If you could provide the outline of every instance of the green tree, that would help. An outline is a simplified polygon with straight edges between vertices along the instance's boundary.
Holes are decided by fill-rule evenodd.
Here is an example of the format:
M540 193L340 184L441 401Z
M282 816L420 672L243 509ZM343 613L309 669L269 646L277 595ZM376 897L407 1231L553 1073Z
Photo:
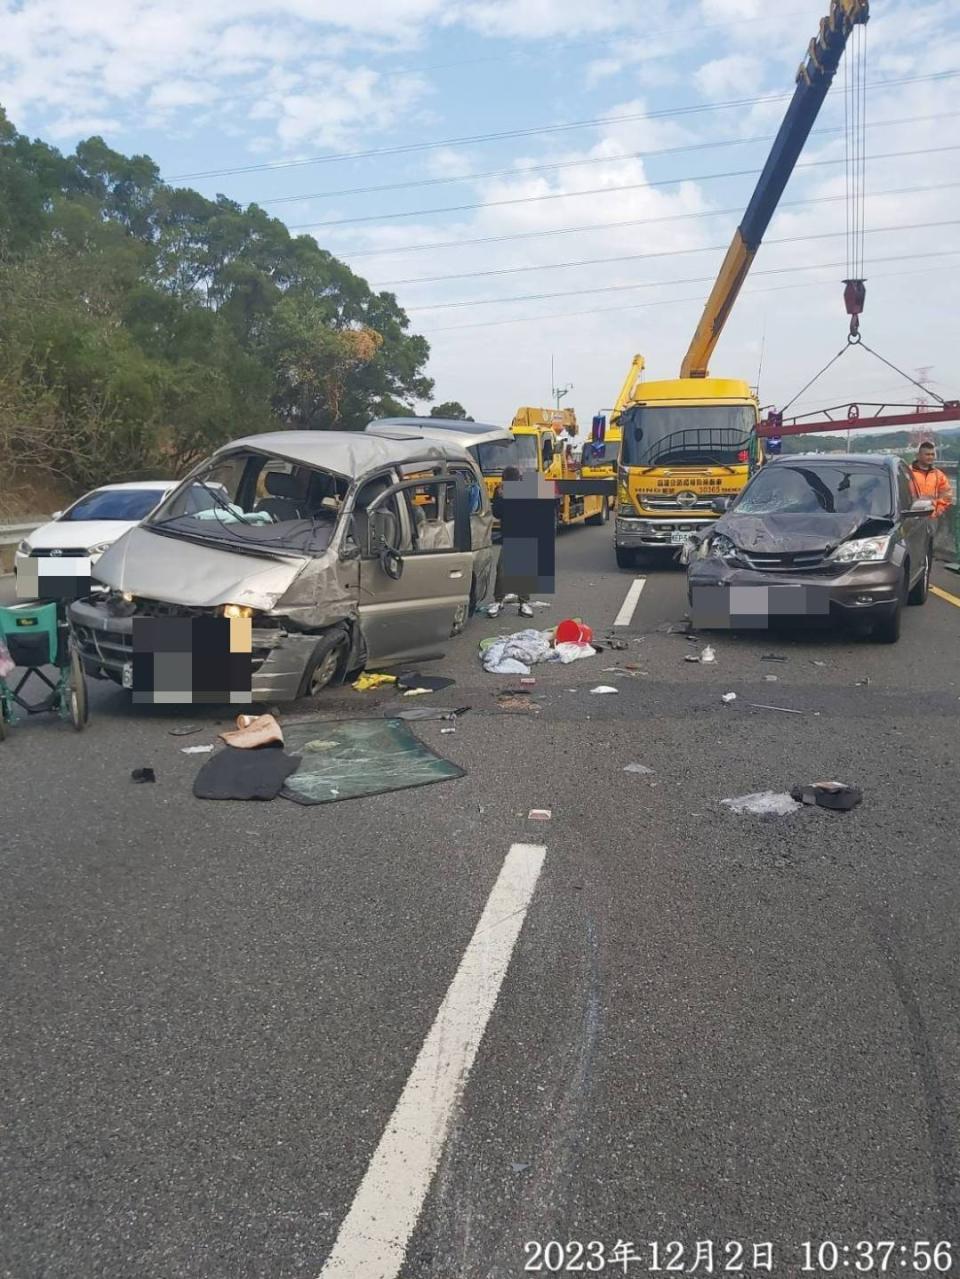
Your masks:
M430 411L430 417L442 418L454 420L474 421L475 419L467 415L466 410L458 401L447 401L432 407Z

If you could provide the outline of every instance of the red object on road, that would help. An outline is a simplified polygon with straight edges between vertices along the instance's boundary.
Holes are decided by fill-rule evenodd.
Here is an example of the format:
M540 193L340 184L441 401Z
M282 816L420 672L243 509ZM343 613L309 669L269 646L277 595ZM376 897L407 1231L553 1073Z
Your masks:
M558 624L555 634L555 643L591 643L593 637L592 628L572 619L565 619Z

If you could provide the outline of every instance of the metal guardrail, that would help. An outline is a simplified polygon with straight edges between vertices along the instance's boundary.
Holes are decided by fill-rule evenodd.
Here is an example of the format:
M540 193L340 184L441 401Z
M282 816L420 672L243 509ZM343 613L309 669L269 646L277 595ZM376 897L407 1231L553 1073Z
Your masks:
M0 524L0 546L11 545L16 545L27 535L49 521L41 519L33 522L5 524Z

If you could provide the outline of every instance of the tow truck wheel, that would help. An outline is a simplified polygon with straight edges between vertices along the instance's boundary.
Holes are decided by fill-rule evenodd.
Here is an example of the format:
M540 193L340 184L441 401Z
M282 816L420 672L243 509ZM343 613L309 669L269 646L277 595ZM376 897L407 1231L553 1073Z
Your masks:
M600 511L584 520L587 525L595 526L604 524L609 521L609 506L606 497L604 497L602 506Z

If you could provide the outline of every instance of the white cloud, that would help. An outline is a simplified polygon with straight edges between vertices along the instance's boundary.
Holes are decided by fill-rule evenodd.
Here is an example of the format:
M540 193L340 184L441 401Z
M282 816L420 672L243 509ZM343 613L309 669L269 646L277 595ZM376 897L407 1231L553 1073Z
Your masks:
M697 71L695 78L698 89L708 98L718 100L734 96L745 97L755 96L763 78L763 67L757 58L741 54L733 54L704 63Z

